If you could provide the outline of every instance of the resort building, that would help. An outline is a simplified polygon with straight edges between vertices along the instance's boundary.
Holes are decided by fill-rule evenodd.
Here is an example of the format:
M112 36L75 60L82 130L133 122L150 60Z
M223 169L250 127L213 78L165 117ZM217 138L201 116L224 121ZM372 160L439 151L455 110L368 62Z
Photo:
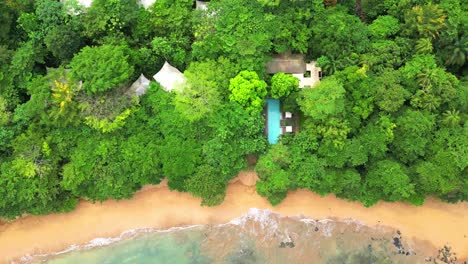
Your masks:
M153 77L162 87L165 90L169 92L180 87L181 86L186 82L186 79L182 72L181 72L176 68L171 65L166 61L163 66L158 73L156 73Z
M281 72L290 74L299 79L299 88L312 88L315 84L319 82L322 77L322 72L320 67L317 67L314 61L307 63L304 60L304 56L300 54L292 54L289 52L288 52L272 56L272 60L266 64L266 71L270 74L275 74ZM266 105L264 113L266 124L265 134L267 135L268 141L271 144L276 144L280 136L281 135L287 133L297 133L298 129L298 121L297 117L293 117L293 114L289 112L281 112L281 108L280 101L275 99L267 99Z
M295 77L299 79L299 88L312 87L322 78L322 72L320 67L316 67L316 63L313 61L306 63L303 55L299 54L282 53L272 56L272 60L267 63L266 68L267 73L274 74L280 72L291 74Z

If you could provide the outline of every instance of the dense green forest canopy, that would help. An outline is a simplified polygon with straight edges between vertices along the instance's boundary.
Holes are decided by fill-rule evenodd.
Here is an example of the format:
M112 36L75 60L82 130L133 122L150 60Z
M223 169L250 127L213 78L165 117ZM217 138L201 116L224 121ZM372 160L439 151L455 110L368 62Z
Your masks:
M245 157L259 157L255 168L260 178L256 190L273 204L278 204L290 190L307 189L323 195L332 193L341 198L360 201L368 207L379 201L407 201L420 205L428 195L434 195L451 202L468 199L468 82L466 62L468 51L468 5L461 0L325 0L211 0L206 11L196 10L193 0L159 0L145 10L136 0L95 0L89 8L80 7L76 1L34 0L0 1L0 217L12 218L26 213L43 214L72 210L80 198L98 201L129 198L145 184L156 184L166 177L171 189L190 193L202 198L202 204L210 206L222 203L228 181L250 165ZM270 77L264 67L273 53L298 53L317 62L324 72L324 79L313 88L298 89L298 80L282 72ZM279 98L284 108L300 118L300 131L294 135L283 135L277 145L269 145L264 135L263 105L266 97ZM143 96L138 97L129 88L142 72L149 78L159 70L166 60L184 72L187 81L182 88L168 93L154 80Z

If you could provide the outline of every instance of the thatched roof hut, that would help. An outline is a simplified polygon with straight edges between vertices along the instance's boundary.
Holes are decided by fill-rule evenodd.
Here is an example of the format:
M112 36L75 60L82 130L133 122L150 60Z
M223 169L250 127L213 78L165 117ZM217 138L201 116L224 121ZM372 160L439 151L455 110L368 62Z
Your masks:
M185 83L186 79L184 75L176 68L171 65L166 61L160 71L153 76L154 79L161 85L163 89L167 91L171 91L179 87Z

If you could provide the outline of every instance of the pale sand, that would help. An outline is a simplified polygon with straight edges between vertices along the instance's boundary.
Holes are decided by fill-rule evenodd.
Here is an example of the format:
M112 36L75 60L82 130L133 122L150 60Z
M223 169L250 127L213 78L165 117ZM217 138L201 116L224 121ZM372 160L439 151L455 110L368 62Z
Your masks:
M250 185L255 183L254 174L244 174L235 182L231 183L228 188L226 198L222 205L210 208L200 206L200 200L186 193L171 192L164 183L158 186L146 187L135 195L131 200L117 201L112 200L96 204L84 201L80 203L77 209L70 213L25 217L0 227L0 263L5 263L24 255L62 251L73 244L84 244L97 237L116 237L123 231L148 227L166 229L170 227L197 224L214 224L225 223L248 212L249 208L271 209L283 215L302 215L313 219L328 218L353 218L371 226L383 225L399 229L406 238L414 237L440 247L448 243L461 259L468 259L468 203L449 204L433 199L428 200L423 206L417 207L404 203L380 203L370 208L365 208L361 204L338 199L332 195L323 197L305 190L291 192L282 204L273 208L265 199L256 194L255 187L242 184L243 182Z

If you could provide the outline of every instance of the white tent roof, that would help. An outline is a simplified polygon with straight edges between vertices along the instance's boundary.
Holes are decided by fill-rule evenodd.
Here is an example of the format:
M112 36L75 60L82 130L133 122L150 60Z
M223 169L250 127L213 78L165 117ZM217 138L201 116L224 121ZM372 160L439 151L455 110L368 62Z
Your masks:
M158 0L139 0L140 4L144 6L144 8L148 8L150 6L155 2ZM94 0L78 0L77 3L87 8L89 8L91 5L93 1ZM59 0L62 2L68 1L66 0Z
M149 7L154 3L157 1L155 0L140 0L140 3L145 7L143 8L147 8Z
M79 2L77 3L87 8L91 6L92 2L92 0L80 0L76 1ZM66 2L66 0L61 0L61 2Z
M203 10L207 10L208 8L206 2L202 1L196 0L196 9Z
M171 91L173 90L184 83L185 83L186 79L183 74L176 68L172 66L166 61L160 71L153 76L154 79L167 91Z
M133 93L134 91L136 95L139 96L143 95L149 87L150 81L150 80L146 78L142 73L139 78L131 85L130 89Z

